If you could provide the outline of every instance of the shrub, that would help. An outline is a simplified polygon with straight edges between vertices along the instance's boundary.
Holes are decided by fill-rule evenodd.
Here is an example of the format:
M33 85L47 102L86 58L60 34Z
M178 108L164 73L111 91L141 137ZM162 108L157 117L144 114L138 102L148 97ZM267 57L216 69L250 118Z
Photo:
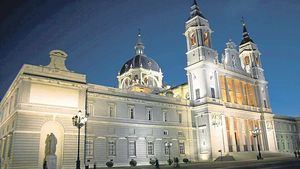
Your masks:
M173 161L172 159L168 159L167 161L169 165L172 165Z
M189 159L185 158L184 157L183 161L186 165L189 161Z
M149 162L151 165L155 165L156 161L155 159L150 158L150 161Z
M133 159L131 159L130 163L129 161L130 166L135 167L137 165L137 161L136 161Z
M113 167L114 164L112 158L110 161L106 162L106 166L110 168Z

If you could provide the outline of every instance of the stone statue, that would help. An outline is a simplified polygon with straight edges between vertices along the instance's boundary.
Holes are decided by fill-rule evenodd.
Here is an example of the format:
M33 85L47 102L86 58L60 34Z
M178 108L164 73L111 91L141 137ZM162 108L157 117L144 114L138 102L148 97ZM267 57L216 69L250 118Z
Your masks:
M56 149L57 140L54 134L52 133L50 134L48 134L45 142L46 145L45 150L45 157L48 155L55 155Z
M56 165L57 159L56 154L55 156L57 140L54 134L52 132L51 134L47 134L47 137L45 143L45 157L43 167L45 169L56 169Z

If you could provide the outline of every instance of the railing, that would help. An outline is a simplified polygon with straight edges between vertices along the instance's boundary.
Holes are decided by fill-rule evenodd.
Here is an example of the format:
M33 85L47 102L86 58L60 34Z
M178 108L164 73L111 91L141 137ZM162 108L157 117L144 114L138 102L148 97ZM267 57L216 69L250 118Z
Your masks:
M260 112L271 112L273 111L269 108L253 107L255 106L243 105L237 104L235 103L225 102L217 98L203 97L203 98L193 101L193 105L198 105L208 103L218 104L223 105L226 107L230 108L234 108L246 110Z

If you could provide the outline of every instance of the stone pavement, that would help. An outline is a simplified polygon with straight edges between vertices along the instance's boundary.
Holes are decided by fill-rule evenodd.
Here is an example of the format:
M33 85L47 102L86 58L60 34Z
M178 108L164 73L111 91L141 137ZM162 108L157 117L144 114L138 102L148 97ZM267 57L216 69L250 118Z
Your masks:
M247 169L258 169L256 168L263 169L291 169L295 168L300 169L300 160L296 160L295 158L289 157L282 157L278 158L272 158L261 160L235 161L230 161L224 162L226 161L212 162L191 163L189 164L180 164L180 169L209 169L213 168L220 169L240 169L238 168ZM123 169L127 169L131 168L132 169L155 169L155 167L153 166L139 166L135 167L115 167L113 168ZM175 167L167 165L162 165L161 164L160 169L170 169Z

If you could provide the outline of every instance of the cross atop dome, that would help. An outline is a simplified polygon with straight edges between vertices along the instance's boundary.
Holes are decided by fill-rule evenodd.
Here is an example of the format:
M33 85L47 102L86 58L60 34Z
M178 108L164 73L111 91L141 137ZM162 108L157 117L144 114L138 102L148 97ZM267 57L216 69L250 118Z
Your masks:
M135 46L135 51L136 55L143 55L144 53L144 48L145 48L142 42L141 37L141 31L142 30L138 29L137 42Z

